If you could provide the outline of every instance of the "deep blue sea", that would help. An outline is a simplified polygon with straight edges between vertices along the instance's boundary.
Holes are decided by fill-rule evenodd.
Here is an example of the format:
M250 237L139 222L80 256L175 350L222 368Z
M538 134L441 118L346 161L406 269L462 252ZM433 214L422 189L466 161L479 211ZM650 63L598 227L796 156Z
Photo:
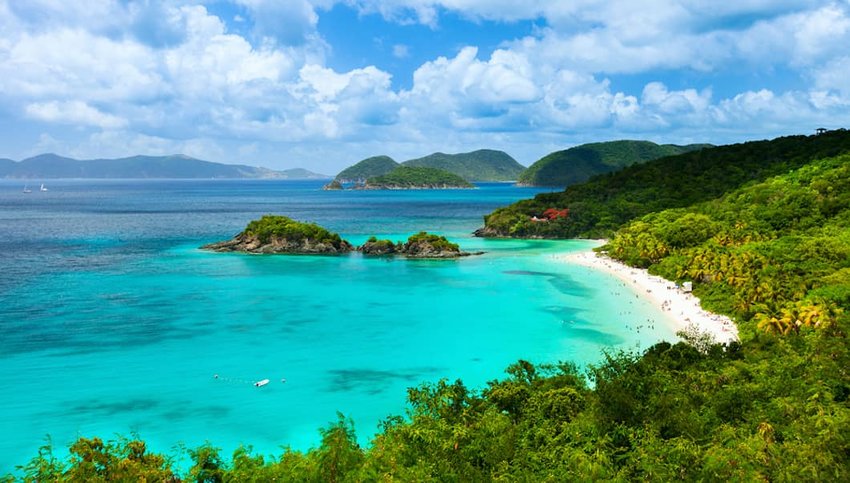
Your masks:
M404 415L406 388L422 382L459 378L479 389L520 358L538 362L573 361L583 365L599 360L603 349L634 349L675 337L662 314L606 275L555 260L552 254L591 248L593 241L478 240L470 235L491 210L540 191L503 184L483 184L474 190L394 191L322 191L318 181L158 181L72 180L49 182L47 192L23 193L21 182L0 181L0 435L0 476L29 461L49 435L59 456L67 455L67 445L79 436L111 438L136 435L146 440L151 450L179 454L178 446L193 447L208 441L228 455L242 443L263 454L279 454L281 446L306 449L319 443L318 429L335 420L337 410L353 418L360 441L366 444L387 415ZM199 245L232 237L251 220L270 213L318 223L359 245L370 235L400 239L421 230L444 234L467 250L487 252L482 256L446 261L425 261L347 256L257 256L200 252ZM258 389L252 382L267 378L272 382Z

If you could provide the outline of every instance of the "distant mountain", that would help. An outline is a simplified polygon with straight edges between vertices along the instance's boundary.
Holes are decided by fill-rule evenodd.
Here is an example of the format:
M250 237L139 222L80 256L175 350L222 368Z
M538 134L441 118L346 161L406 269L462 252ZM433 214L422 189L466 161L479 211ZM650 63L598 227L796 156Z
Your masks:
M10 171L16 164L14 160L4 158L0 158L0 175L1 177L3 172L4 173Z
M237 178L302 179L324 179L330 177L298 168L282 171L277 171L252 166L223 164L200 160L183 155L159 156L138 156L116 159L77 160L53 154L42 154L19 162L0 160L0 177L18 179L87 178L124 178L131 179L164 178L180 179Z
M370 178L387 174L399 166L397 162L388 156L382 155L364 159L340 172L334 179L340 182L363 182Z
M293 168L291 169L287 169L280 171L274 171L281 176L277 176L281 179L301 180L320 179L331 179L333 176L313 172L302 168Z
M525 168L507 153L495 150L482 149L472 152L455 154L435 153L424 157L403 162L404 166L419 167L426 167L440 169L456 174L469 181L516 181Z
M628 166L668 156L676 155L709 147L709 144L696 144L681 146L669 144L661 145L648 141L621 140L586 144L549 154L532 164L518 179L518 184L529 186L552 186L563 187L583 182L595 175L615 171Z

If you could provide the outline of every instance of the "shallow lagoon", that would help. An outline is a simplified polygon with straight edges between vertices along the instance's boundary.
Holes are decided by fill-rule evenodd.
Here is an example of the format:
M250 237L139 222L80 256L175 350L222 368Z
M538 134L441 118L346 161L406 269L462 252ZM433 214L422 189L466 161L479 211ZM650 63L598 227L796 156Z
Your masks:
M180 442L190 447L209 441L229 454L239 443L250 444L261 453L276 453L285 445L305 449L319 442L318 428L334 420L338 410L352 417L364 444L387 415L404 413L405 388L420 382L459 378L474 388L502 375L505 367L520 358L538 362L569 360L582 364L598 360L603 349L644 347L660 339L673 339L661 313L605 275L554 261L550 254L590 248L592 241L479 240L468 235L491 209L537 192L495 183L474 190L390 192L322 192L317 182L239 181L65 181L53 183L49 193L22 194L16 184L0 182L0 227L3 233L0 292L0 387L8 388L0 403L0 474L31 458L49 433L60 452L77 436L140 435L155 451L167 451ZM349 256L252 256L201 252L197 245L231 236L263 213L276 213L319 223L359 244L372 234L398 239L423 228L447 235L467 250L485 250L486 255L454 261L417 261ZM257 389L251 382L269 377L271 384Z

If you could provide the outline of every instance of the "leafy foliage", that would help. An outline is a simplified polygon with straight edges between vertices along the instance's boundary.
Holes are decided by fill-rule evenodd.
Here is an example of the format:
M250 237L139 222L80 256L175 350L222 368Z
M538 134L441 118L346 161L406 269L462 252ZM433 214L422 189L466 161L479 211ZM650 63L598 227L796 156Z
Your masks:
M637 163L641 163L666 156L671 156L712 146L702 144L685 146L669 145L660 145L647 141L622 140L607 142L591 143L552 153L535 162L519 177L518 183L523 185L564 187L585 181L595 175L611 172Z
M850 150L850 131L835 130L816 136L790 136L767 141L761 141L711 148L633 165L617 172L596 176L586 183L570 186L564 192L539 194L533 199L521 201L485 216L485 227L482 233L487 236L566 238L585 237L608 238L625 223L650 213L672 208L682 208L717 198L749 183L758 182L799 168L814 160L835 156ZM539 214L549 207L570 208L569 222L556 224L539 224L531 221L531 217ZM765 216L777 216L776 222L781 222L782 216L776 213L764 213Z
M451 242L443 236L429 233L423 231L413 235L408 238L406 246L408 246L415 244L427 244L439 251L460 251L459 245Z
M850 267L850 153L841 156L813 162L797 170L734 191L720 198L684 209L667 210L645 216L628 224L618 232L606 248L611 256L633 265L646 267L670 279L694 280L696 291L714 304L716 309L736 317L741 327L787 335L799 333L809 326L833 332L839 319L850 310L850 281L846 277Z
M310 240L315 243L327 243L339 248L342 241L339 235L331 232L316 224L299 222L287 217L278 215L264 215L261 219L251 221L243 231L243 235L255 236L263 243L268 243L273 237L286 239L291 241Z
M711 346L704 353L685 343L659 343L640 355L624 353L607 354L603 361L583 372L571 364L536 365L521 360L509 367L505 379L491 381L482 391L470 390L460 381L442 380L409 389L407 415L387 418L367 449L356 444L353 425L343 416L321 431L321 446L305 452L285 450L278 457L266 458L245 447L236 450L229 462L208 444L189 453L193 463L185 477L194 481L546 481L627 480L846 481L850 476L847 454L850 449L850 413L843 371L849 355L834 346L834 339L814 336L809 344L799 345L788 339L768 336L745 345ZM44 461L41 453L26 468L42 468L37 481L115 481L119 473L108 473L127 451L120 443L97 448L90 461L107 461L97 469L87 460L74 455L66 461ZM131 473L133 480L167 481L177 472L156 460ZM91 440L81 439L72 448L86 447Z
M467 188L471 188L474 186L458 175L442 170L433 168L421 167L399 166L389 173L381 176L370 178L366 181L366 188L442 188L446 187Z
M452 154L436 153L420 158L403 162L401 165L415 167L426 167L439 169L453 173L469 181L512 181L518 178L525 168L509 155L501 151L484 149L466 153Z

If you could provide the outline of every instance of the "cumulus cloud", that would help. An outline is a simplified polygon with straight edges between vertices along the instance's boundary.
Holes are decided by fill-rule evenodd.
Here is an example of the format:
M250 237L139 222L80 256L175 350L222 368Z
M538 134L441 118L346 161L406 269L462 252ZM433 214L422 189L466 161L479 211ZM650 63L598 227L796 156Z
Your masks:
M0 0L0 107L34 126L53 144L88 156L180 152L220 160L294 162L280 157L281 151L322 168L332 153L343 153L334 167L378 152L419 157L428 151L488 147L504 148L527 162L565 143L615 138L626 135L673 142L728 140L711 137L741 132L769 135L810 130L812 124L838 126L850 121L850 55L850 6L845 2L741 0L737 2L596 0L515 2L511 0L231 0L226 19L218 17L200 2L97 0L82 3L53 0ZM318 34L319 17L336 5L403 24L418 23L437 29L446 13L475 22L535 21L539 26L523 38L506 38L493 50L472 43L421 63L397 89L392 76L379 65L362 65L346 70L333 69L325 60L330 47ZM716 94L710 75L731 75L737 71L763 73L764 84ZM793 90L770 83L774 71L791 72ZM396 43L391 52L396 59L407 59L415 45ZM80 136L55 134L69 126L82 127ZM647 79L623 88L621 76ZM670 73L682 73L671 83Z
M272 39L284 45L297 45L306 42L313 33L318 21L318 16L313 5L307 0L288 0L284 1L272 0L235 0L238 4L246 8L254 26L253 32L257 39Z
M80 124L110 129L121 128L127 124L126 120L121 118L101 111L81 101L58 102L35 103L28 104L25 109L26 114L32 118L44 121L72 124Z

